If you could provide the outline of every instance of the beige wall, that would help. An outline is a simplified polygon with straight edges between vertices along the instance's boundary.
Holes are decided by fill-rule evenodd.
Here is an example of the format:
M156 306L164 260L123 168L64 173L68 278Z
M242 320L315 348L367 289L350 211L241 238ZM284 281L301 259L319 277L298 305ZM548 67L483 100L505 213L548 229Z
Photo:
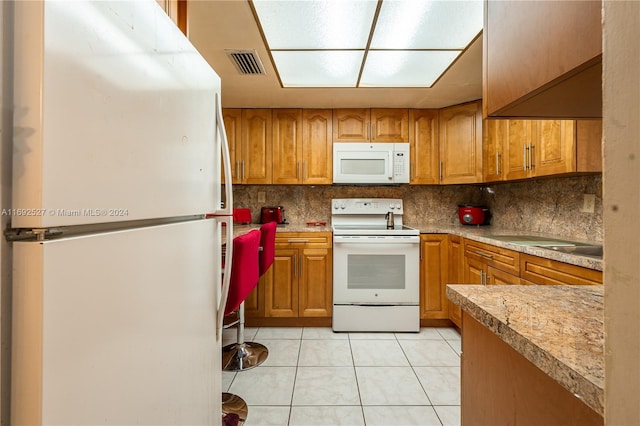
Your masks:
M640 210L640 112L640 1L615 1L605 0L603 15L603 53L604 177L605 287L605 420L607 425L640 425L640 225L637 218Z

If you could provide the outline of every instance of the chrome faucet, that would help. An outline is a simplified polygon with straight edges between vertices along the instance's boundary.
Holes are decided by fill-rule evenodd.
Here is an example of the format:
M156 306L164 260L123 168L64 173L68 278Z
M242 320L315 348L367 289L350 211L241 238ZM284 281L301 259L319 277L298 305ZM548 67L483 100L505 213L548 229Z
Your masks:
M388 212L385 217L386 221L386 225L387 229L392 229L395 227L394 218L394 213L392 212Z

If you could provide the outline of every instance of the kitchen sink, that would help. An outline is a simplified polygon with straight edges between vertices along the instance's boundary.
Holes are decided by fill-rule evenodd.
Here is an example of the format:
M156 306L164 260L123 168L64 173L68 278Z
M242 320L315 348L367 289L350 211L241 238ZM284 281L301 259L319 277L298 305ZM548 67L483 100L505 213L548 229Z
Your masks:
M603 245L584 245L566 246L545 246L545 248L565 253L577 255L589 256L593 257L602 258L603 256Z
M567 246L571 247L577 245L577 243L569 241L530 235L493 235L489 238L501 241L522 245L544 247L553 246L558 247Z
M501 241L508 242L514 244L536 247L544 248L560 252L569 254L594 257L599 258L603 258L603 245L588 244L570 241L530 235L492 235L490 238Z

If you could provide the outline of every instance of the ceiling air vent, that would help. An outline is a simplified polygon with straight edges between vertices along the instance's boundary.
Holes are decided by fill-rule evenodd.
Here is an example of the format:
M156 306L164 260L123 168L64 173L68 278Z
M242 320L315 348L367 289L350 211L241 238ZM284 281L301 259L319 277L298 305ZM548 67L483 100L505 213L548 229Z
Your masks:
M227 55L241 74L252 75L265 75L266 73L263 65L256 51L254 50L240 50L224 49Z

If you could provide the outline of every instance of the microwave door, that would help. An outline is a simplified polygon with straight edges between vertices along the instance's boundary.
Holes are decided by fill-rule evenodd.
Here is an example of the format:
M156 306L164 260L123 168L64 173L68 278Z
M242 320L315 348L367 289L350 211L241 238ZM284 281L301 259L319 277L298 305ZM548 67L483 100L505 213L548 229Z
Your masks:
M352 152L342 151L337 154L334 172L334 183L388 184L393 182L393 176L391 152L387 151Z

